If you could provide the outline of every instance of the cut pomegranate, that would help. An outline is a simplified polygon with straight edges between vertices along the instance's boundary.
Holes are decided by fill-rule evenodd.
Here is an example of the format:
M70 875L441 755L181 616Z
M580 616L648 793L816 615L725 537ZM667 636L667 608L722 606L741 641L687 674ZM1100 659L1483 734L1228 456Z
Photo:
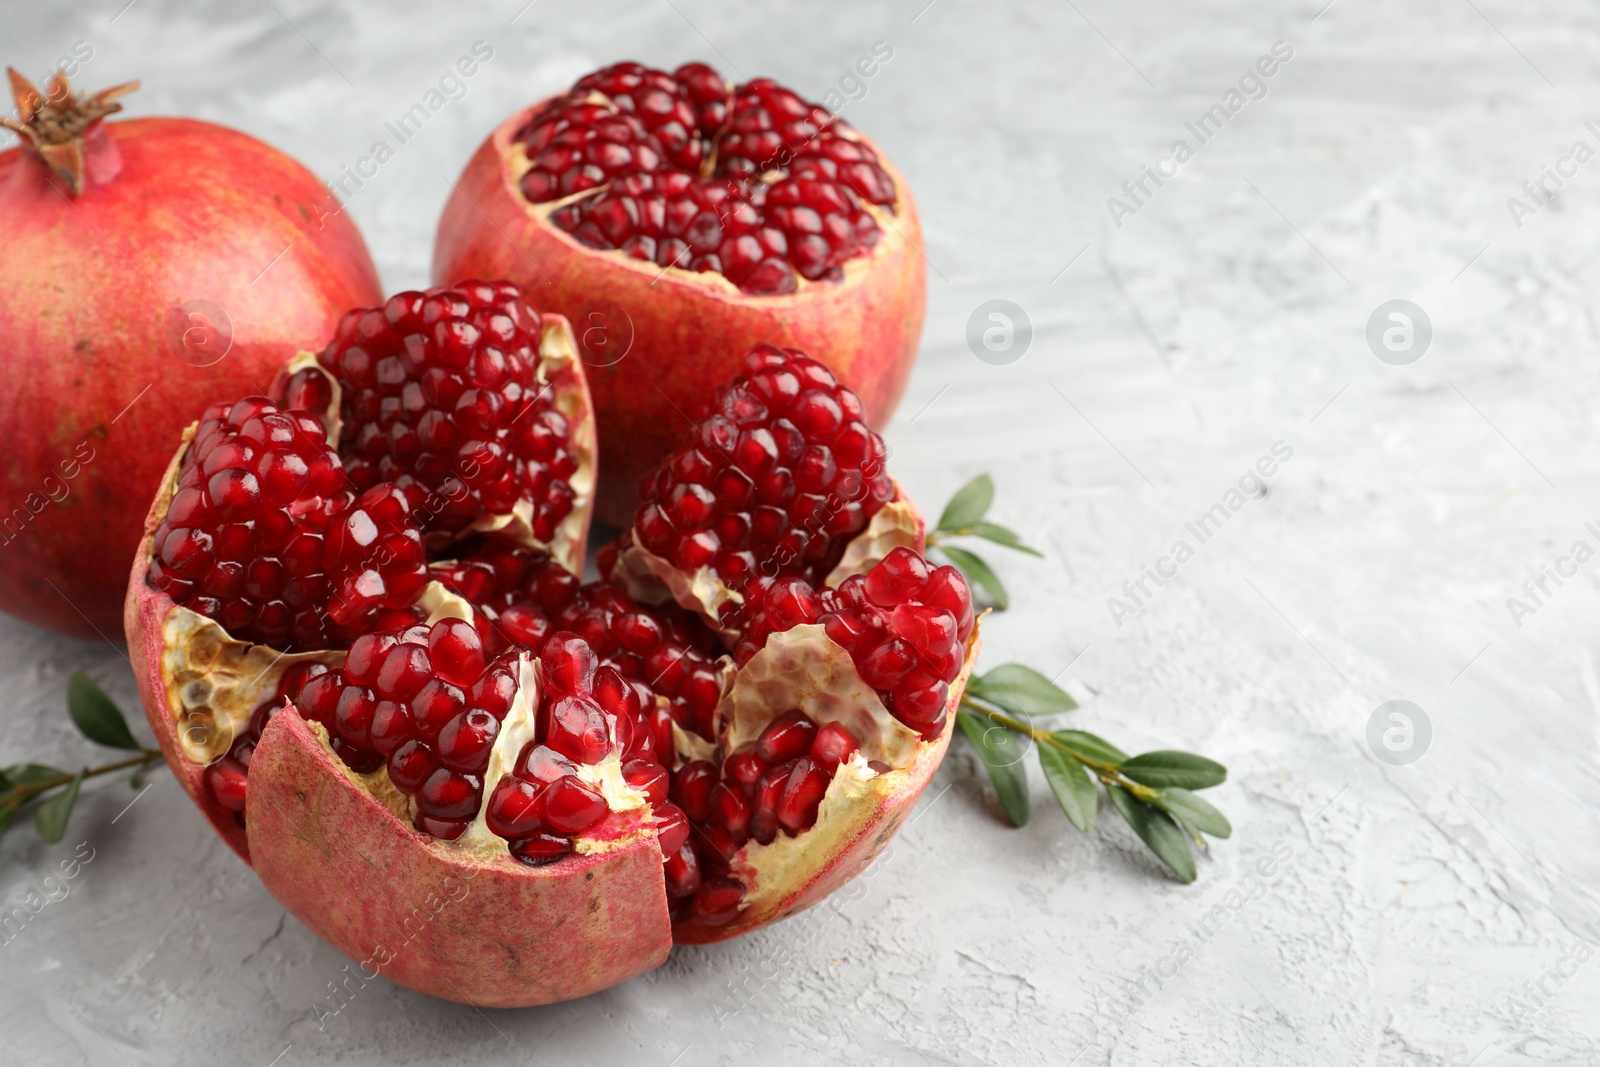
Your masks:
M863 397L862 422L877 427L886 422L906 382L922 324L927 276L917 217L906 183L862 133L766 77L734 87L703 62L669 72L623 62L582 78L570 90L515 114L492 133L457 181L438 228L433 277L440 284L471 277L503 277L580 327L607 454L599 513L606 522L625 526L635 507L637 481L675 446L682 415L734 374L741 354L760 341L811 353Z
M616 250L660 266L721 273L745 292L770 295L795 292L797 279L839 281L844 263L871 250L882 234L873 210L894 214L896 187L874 153L846 123L768 79L760 78L731 91L711 67L692 62L672 74L625 62L581 78L568 95L545 104L517 135L529 164L519 186L530 203L565 201L550 217L554 224L591 248Z
M128 634L148 715L170 764L216 828L295 914L344 952L367 952L373 929L402 929L419 900L436 915L385 968L396 981L439 995L508 1007L583 995L661 963L670 945L729 938L819 901L869 863L903 820L944 754L952 708L977 649L970 598L959 574L921 559L921 521L882 471L883 446L859 420L859 404L823 367L796 354L761 349L723 390L687 457L727 427L730 462L699 477L701 463L673 463L648 502L694 537L744 518L773 528L720 553L743 553L736 588L700 560L697 575L629 540L600 554L609 577L584 584L536 534L538 488L513 478L507 512L493 512L492 494L463 492L450 522L424 531L412 504L429 482L385 452L369 472L391 476L359 491L348 483L333 437L361 423L358 344L324 365L306 355L283 370L275 390L285 405L255 397L211 410L174 462L151 512L128 606ZM763 450L771 461L754 474L792 479L846 523L801 526L793 508L699 493L747 470L739 457ZM666 592L707 582L721 582L721 613L674 604ZM273 629L261 604L304 600L306 629ZM575 493L568 545L579 559L588 501ZM692 122L715 121L716 100L696 100ZM238 590L212 572L236 563L245 579ZM430 365L420 378L439 384L446 372Z

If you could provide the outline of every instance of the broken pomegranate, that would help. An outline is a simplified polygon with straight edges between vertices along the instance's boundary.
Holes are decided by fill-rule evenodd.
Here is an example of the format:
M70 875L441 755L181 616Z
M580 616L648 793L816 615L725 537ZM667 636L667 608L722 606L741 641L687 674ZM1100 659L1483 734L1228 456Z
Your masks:
M603 555L608 576L586 583L577 576L592 498L592 418L564 319L536 314L507 286L476 283L401 296L346 316L322 357L298 356L279 373L272 394L211 407L186 437L151 508L127 603L126 627L148 716L169 762L202 811L281 902L332 944L411 988L476 1005L523 1006L582 996L661 964L672 945L732 937L819 901L870 863L905 818L941 759L978 640L969 594L959 574L921 558L921 520L886 475L883 442L861 421L862 401L807 356L762 345L715 395L686 447L652 476L639 523ZM676 540L637 543L658 513ZM682 553L684 539L714 534L711 556Z
M116 632L144 511L180 431L210 402L256 392L307 338L326 337L344 308L381 298L376 272L358 230L316 176L278 150L233 129L184 118L111 119L134 82L83 97L72 92L63 75L52 76L42 92L13 70L9 73L17 111L4 121L21 140L0 155L0 235L0 365L15 386L0 396L0 437L6 456L8 492L0 501L0 610L75 636L99 639Z
M589 370L607 459L598 503L602 518L620 525L632 513L636 481L675 446L681 416L735 372L740 356L756 342L807 350L861 395L867 424L887 422L906 383L924 319L926 274L919 227L909 189L881 151L848 123L765 77L734 87L703 62L668 72L622 62L583 77L568 91L516 113L489 136L456 183L435 239L434 278L440 284L474 276L509 278L531 298L573 320Z

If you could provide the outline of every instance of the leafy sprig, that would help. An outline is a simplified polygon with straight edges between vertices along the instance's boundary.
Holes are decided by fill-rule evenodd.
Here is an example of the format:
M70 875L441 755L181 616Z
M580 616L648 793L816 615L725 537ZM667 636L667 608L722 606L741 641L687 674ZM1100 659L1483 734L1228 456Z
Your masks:
M83 671L76 671L67 682L67 704L70 717L81 733L90 740L111 748L135 751L140 754L97 767L86 767L74 772L40 764L29 763L0 768L0 834L9 828L18 812L33 803L35 828L41 839L50 844L60 843L85 780L132 768L130 785L139 789L145 769L162 758L159 750L143 748L133 736L121 709Z
M1043 554L1024 543L1018 534L1003 526L984 520L994 498L994 484L989 474L980 474L960 488L946 506L935 528L927 533L926 542L930 553L940 555L964 573L970 582L979 586L996 611L1009 608L1009 595L1000 580L986 562L970 549L948 544L950 538L977 538L1037 557Z
M1180 882L1191 883L1197 876L1193 847L1206 848L1205 836L1226 839L1233 831L1225 815L1195 792L1219 785L1227 779L1224 766L1199 754L1161 749L1132 756L1087 730L1036 726L1034 717L1054 717L1077 709L1072 696L1034 669L1011 662L969 679L957 713L957 724L986 767L1006 818L1015 826L1026 825L1031 811L1025 761L1030 741L1048 785L1071 825L1085 833L1095 828L1102 791L1115 812ZM928 536L930 547L942 536L974 535L1039 556L1007 530L980 521L993 499L993 483L986 474L963 486L946 508L937 531ZM1004 591L985 564L969 554L940 544L939 549L1004 608ZM978 570L962 563L963 556L979 563Z

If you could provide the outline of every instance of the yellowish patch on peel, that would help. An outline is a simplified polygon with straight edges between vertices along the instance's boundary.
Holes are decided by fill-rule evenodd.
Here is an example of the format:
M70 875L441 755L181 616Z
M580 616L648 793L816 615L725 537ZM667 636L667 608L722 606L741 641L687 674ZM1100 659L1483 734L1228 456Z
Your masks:
M822 624L805 624L769 637L765 646L739 671L718 712L726 726L723 749L729 753L756 739L773 717L796 707L819 725L839 721L860 743L864 759L875 759L897 768L911 763L922 743L918 735L893 717L876 693L862 681L848 652L827 636Z
M826 578L826 585L835 588L847 578L857 574L865 574L897 547L917 549L922 525L918 512L903 495L898 495L876 512L865 529L848 543L839 563Z
M296 663L319 662L335 667L343 665L344 651L322 651L288 654L231 637L218 623L187 608L176 605L163 623L162 675L166 686L168 709L177 724L176 737L186 759L206 765L226 755L236 737L246 728L253 712L275 693L283 673Z

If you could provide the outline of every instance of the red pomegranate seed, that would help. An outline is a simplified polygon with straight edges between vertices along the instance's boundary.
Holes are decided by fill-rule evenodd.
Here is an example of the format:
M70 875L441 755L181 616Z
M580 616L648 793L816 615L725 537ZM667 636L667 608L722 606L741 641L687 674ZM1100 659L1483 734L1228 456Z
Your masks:
M508 840L531 835L543 825L542 790L534 783L507 776L497 785L486 811L486 823L492 832Z
M738 788L732 787L726 782L719 782L710 792L711 817L738 843L742 843L748 836L748 827L751 810L749 801Z
M823 725L818 731L812 743L809 755L811 759L830 775L836 772L838 766L859 749L859 741L839 722L830 722Z
M791 710L773 719L763 730L756 743L756 751L760 758L768 764L784 762L805 754L810 748L817 731L816 725L800 710Z
M701 874L697 856L693 845L686 842L674 852L668 855L664 862L664 868L667 896L675 900L693 896L701 886Z
M652 807L662 805L667 799L670 783L668 772L661 764L649 759L633 759L624 764L622 770L624 780L635 789L645 793Z
M247 774L245 766L235 759L224 757L206 769L206 781L218 803L231 811L242 812L245 806Z
M574 776L568 775L560 778L546 789L543 797L545 822L556 832L571 835L584 833L598 825L610 811L604 798L597 792L581 782Z
M756 745L745 745L730 754L723 762L722 773L727 779L735 782L747 793L753 788L756 781L767 768L767 762L758 754Z
M557 699L550 710L545 742L550 747L576 761L588 764L598 763L613 750L607 714L593 698L581 696L570 696Z
M777 801L776 813L779 824L790 833L798 833L810 828L816 821L819 806L828 787L830 776L809 759L800 758L791 772L782 795Z
M453 820L469 820L478 810L481 793L481 780L475 776L453 772L441 767L431 774L415 795L421 812L436 819Z
M654 808L653 815L660 848L665 856L670 857L680 849L689 838L690 826L687 818L681 809L671 803L663 802Z
M513 841L510 846L510 853L522 862L530 866L544 866L564 858L572 852L572 841L568 838L548 833L537 833L528 837Z
M718 781L718 768L706 760L689 761L675 773L669 795L675 804L681 807L692 821L698 823L705 821L711 813L711 791Z
M693 897L691 913L695 919L710 926L726 925L736 917L743 897L743 888L736 882L729 879L706 880Z

